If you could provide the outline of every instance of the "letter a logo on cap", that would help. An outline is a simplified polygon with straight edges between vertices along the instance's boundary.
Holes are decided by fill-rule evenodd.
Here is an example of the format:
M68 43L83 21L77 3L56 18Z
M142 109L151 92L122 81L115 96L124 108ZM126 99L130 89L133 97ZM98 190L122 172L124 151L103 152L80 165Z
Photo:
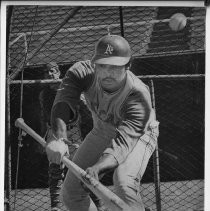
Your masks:
M104 54L112 54L112 53L114 49L110 44L108 44L106 50Z

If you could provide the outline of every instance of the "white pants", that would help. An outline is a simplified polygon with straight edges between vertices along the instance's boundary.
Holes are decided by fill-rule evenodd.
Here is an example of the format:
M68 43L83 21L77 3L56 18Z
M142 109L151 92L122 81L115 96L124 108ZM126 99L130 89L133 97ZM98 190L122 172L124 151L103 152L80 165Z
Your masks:
M115 170L113 179L115 192L124 202L128 204L132 211L144 211L144 207L140 196L139 189L140 181L144 173L149 160L154 150L157 143L158 129L158 125L155 129L151 127L150 131L141 137L132 151L128 156L124 162L118 166ZM74 162L83 169L85 170L89 167L94 165L98 160L101 156L104 151L109 145L111 141L110 137L102 135L97 129L93 129L87 136L82 144L76 153L73 159ZM79 179L77 179L71 171L68 171L63 186L62 190L61 195L63 202L67 208L71 211L97 211L96 207L90 198L88 194L83 188Z

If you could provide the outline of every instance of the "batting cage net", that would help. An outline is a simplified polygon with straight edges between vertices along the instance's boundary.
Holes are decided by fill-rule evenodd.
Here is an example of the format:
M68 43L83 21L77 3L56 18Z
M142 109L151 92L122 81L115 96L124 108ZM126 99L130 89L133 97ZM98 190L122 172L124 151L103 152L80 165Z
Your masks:
M44 137L42 129L43 114L40 94L44 89L47 100L43 104L50 109L54 98L54 93L48 91L49 87L58 85L70 66L77 61L91 59L93 55L96 41L103 36L109 33L124 36L130 42L133 57L131 71L150 87L153 105L156 110L157 118L160 123L160 134L157 148L149 162L148 166L141 182L141 194L146 208L151 210L184 211L202 210L204 203L204 135L205 47L205 20L206 12L205 8L195 7L124 7L87 6L83 7L59 6L26 6L7 6L7 109L5 163L5 210L29 211L36 210L50 210L50 200L48 180L48 161L44 149L32 138L24 133L15 126L15 120L20 117L39 134ZM72 140L76 142L78 140L82 141L92 127L92 120L91 115L83 100L81 100L80 117L76 125L72 126ZM61 74L59 80L46 79L46 65L50 62L56 62ZM184 14L186 22L174 28L169 26L170 17L178 13ZM112 175L107 174L101 181L107 186L112 187Z

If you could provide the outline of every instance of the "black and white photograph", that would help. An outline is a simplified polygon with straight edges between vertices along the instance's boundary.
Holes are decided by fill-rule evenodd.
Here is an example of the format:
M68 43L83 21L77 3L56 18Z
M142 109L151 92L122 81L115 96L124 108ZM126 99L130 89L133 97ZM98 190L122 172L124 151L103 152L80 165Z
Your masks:
M1 94L5 101L0 117L3 121L1 130L5 133L1 138L3 155L3 205L3 211L207 211L205 161L207 143L206 136L206 50L206 20L209 1L181 1L176 4L172 1L156 2L103 1L85 2L63 1L1 1L1 22L5 22L1 29L1 35L5 39L1 44L1 86L4 90Z

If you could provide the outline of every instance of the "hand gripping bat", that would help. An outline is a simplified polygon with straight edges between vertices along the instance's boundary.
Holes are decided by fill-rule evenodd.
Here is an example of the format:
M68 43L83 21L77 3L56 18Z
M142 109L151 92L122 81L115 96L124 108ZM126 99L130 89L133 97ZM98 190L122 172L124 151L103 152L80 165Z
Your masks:
M79 179L95 194L104 201L106 207L110 209L112 211L131 211L126 203L116 195L113 192L103 185L97 180L88 174L82 169L73 162L66 157L64 156L62 159L62 161L75 176ZM46 146L46 144L45 140L26 124L22 118L18 118L15 122L15 126L20 128L32 137L44 147Z

